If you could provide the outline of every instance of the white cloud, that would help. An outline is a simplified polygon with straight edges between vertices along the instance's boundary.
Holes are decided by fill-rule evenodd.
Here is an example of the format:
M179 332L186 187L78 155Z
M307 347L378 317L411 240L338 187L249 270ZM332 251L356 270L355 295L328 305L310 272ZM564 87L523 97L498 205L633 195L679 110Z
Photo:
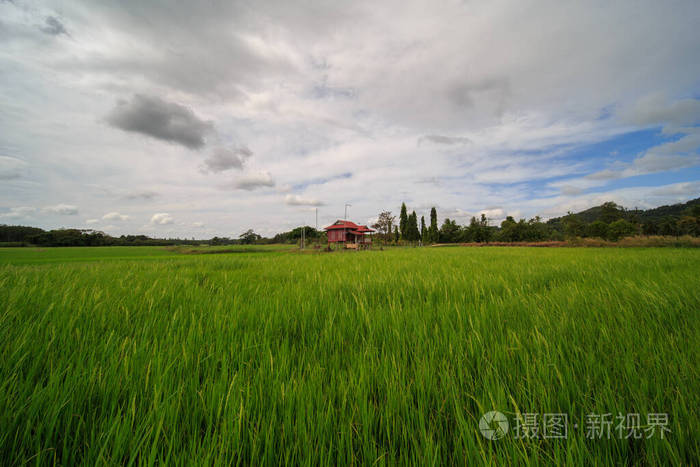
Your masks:
M298 225L298 215L313 223L313 214L301 209L280 209L280 201L326 203L319 208L319 225L342 216L347 202L353 219L367 219L386 209L397 212L402 200L415 207L420 217L436 204L440 216L455 212L460 220L496 205L507 214L516 209L529 217L573 200L591 201L588 191L617 183L618 178L690 166L698 155L686 138L676 145L640 151L635 162L615 163L633 157L621 147L603 151L594 162L569 153L629 133L663 124L665 135L687 136L697 123L697 78L700 74L696 0L677 4L610 2L603 9L589 3L443 2L435 5L410 1L310 2L305 9L289 2L261 3L220 2L204 8L192 2L171 8L157 2L140 2L138 9L114 7L110 2L78 0L62 4L59 16L48 5L33 17L15 2L0 2L2 85L0 89L0 149L0 179L11 180L0 188L3 206L54 205L58 200L81 201L80 212L128 212L133 219L115 224L126 233L150 233L188 236L205 233L192 222L129 224L158 212L177 219L199 219L214 236L253 228L271 234ZM44 33L48 16L56 17L70 35ZM53 216L34 216L48 227L66 224ZM256 153L252 156L236 152L243 142ZM652 201L651 187L637 197ZM674 178L695 176L675 170Z
M151 218L150 223L154 225L164 225L171 224L174 222L174 218L167 213L155 213Z
M487 218L492 219L501 219L505 218L505 213L503 209L499 208L493 208L489 209L486 209L479 212L479 215L484 214Z
M10 208L8 212L4 213L0 213L0 218L15 219L29 218L37 209L33 207L21 206L19 207L14 207Z
M193 222L192 225L193 226L197 228L202 228L206 225L202 222Z
M121 214L118 212L111 212L106 214L101 218L104 220L109 220L113 221L115 220L120 221L124 221L129 220L129 216L127 215Z
M287 194L284 201L286 205L297 206L323 206L324 204L323 202L314 198L307 198L297 195Z
M78 207L73 205L63 204L59 204L52 206L47 206L43 208L44 212L62 215L78 215Z
M98 219L88 219L84 222L89 225L100 223L99 222L101 221Z

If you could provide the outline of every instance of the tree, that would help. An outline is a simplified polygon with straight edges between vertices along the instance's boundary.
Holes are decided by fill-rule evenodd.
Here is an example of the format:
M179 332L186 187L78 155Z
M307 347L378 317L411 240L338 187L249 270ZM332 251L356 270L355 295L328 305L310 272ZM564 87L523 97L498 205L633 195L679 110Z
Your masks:
M426 242L427 240L427 230L424 216L421 216L421 224L420 237L422 242Z
M379 214L378 219L376 223L371 226L376 229L379 234L383 236L385 240L389 241L392 233L392 228L395 218L390 211L384 211Z
M606 202L601 206L601 210L600 219L603 223L609 224L623 217L623 212L617 204L613 202Z
M540 216L536 216L529 220L527 224L526 232L524 238L525 241L541 241L546 239L551 236L551 232L547 225L542 222Z
M520 240L520 235L518 231L518 224L511 215L507 217L501 224L501 230L499 234L500 240L508 242L514 242Z
M651 220L644 222L642 226L642 233L647 236L652 235L657 235L659 232L659 227L656 222L655 222Z
M399 222L400 233L403 238L406 238L408 217L405 203L402 203L400 214Z
M678 236L679 232L677 224L675 219L671 216L667 216L659 225L659 234L666 236Z
M678 230L681 234L686 235L700 236L700 217L687 216L683 216L677 223Z
M261 236L257 234L251 229L250 229L245 232L239 236L239 238L242 244L251 244L261 239Z
M466 229L465 237L472 241L481 243L482 242L488 242L491 240L493 233L492 229L488 226L488 220L483 212L479 219L472 217L470 221L470 224Z
M438 241L438 224L436 208L432 206L430 214L430 226L428 232L428 241L433 243Z
M564 232L566 236L571 238L576 237L583 236L585 232L585 226L580 219L578 215L574 214L569 211L563 219L564 228Z
M420 237L420 233L418 227L417 216L414 210L408 217L406 225L406 230L404 235L403 233L403 238L408 241L415 242L413 241L418 241Z
M597 237L603 239L608 238L608 224L600 220L597 220L587 226L586 232L589 237Z
M618 219L618 220L610 224L608 228L608 239L615 241L625 237L630 236L634 234L636 230L634 225L627 221L623 219Z
M400 238L400 236L399 231L397 226L394 226L394 243L398 243Z
M439 234L439 241L442 243L454 243L459 240L460 232L460 228L457 224L455 220L451 220L447 217L440 229Z

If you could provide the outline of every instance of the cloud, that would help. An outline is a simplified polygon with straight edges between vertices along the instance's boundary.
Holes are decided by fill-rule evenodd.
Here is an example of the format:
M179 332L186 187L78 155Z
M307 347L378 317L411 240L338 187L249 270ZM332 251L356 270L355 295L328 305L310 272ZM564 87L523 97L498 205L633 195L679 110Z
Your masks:
M655 196L679 196L682 198L686 198L690 196L695 197L700 193L700 181L695 181L691 182L686 182L669 185L655 189L650 192L650 195Z
M245 162L248 158L252 156L252 152L248 148L244 147L231 148L217 147L212 153L204 162L203 172L212 172L216 173L225 171L231 169L242 169Z
M489 208L491 209L486 209L479 212L479 215L484 214L487 218L494 219L501 219L505 218L505 212L503 209L499 208Z
M202 228L206 225L202 222L194 222L193 221L192 226L198 228Z
M563 195L572 196L578 195L583 193L583 189L574 186L564 185L565 186L561 186L560 190Z
M669 171L700 165L700 155L689 156L673 155L666 155L650 152L634 160L632 165L628 170L623 171L623 175L627 176Z
M69 35L68 32L62 23L56 18L52 16L48 16L45 20L45 25L40 28L42 32L46 34L55 36L62 35Z
M161 140L182 145L190 149L198 149L204 146L206 142L205 138L207 134L213 131L213 123L198 118L191 109L180 104L168 102L158 97L135 94L130 102L120 101L105 119L111 125L124 131L138 133Z
M293 206L323 206L324 204L323 202L316 199L310 198L305 198L297 195L289 194L286 195L284 200L285 204Z
M629 163L616 162L616 169L606 169L589 174L583 177L585 180L601 182L647 174L671 171L700 165L700 154L697 153L700 148L700 128L677 128L672 134L685 133L682 137L677 140L664 143L649 148ZM563 192L565 187L560 186Z
M43 207L42 211L49 213L57 214L62 215L78 215L78 207L73 205L63 204L58 204L58 205Z
M418 142L419 146L423 141L426 141L438 144L449 145L460 145L467 144L472 142L469 138L465 137L454 137L439 135L426 135L419 138Z
M327 207L319 210L319 224L343 217L343 203L352 203L351 217L364 220L384 209L397 213L403 200L425 216L434 203L440 217L458 207L472 215L487 206L498 206L509 214L519 208L528 217L560 204L591 198L591 191L647 183L652 177L621 178L628 174L691 163L696 153L679 149L650 152L652 125L664 126L664 136L694 125L700 68L696 0L683 1L671 8L662 2L612 2L600 9L588 3L446 2L428 9L424 3L362 0L344 3L311 0L306 9L292 2L215 2L204 8L192 1L172 7L160 2L76 0L62 3L58 14L49 5L0 3L2 94L11 101L0 109L0 153L27 161L19 170L0 170L0 197L4 206L42 206L80 200L80 214L125 210L151 204L157 190L164 203L139 214L167 211L175 220L171 226L146 225L142 231L185 236L201 232L191 221L200 220L219 236L252 228L267 234L289 229L289 209L279 209L287 194L322 199ZM48 15L54 15L72 36L50 36L40 30ZM663 183L697 178L697 170L678 170L663 175ZM217 153L217 148L235 149L242 141L255 155ZM41 221L46 228L61 225L61 217L46 215ZM633 199L649 200L651 187L644 187ZM235 193L216 189L226 180ZM200 149L197 160L186 148ZM212 175L201 177L198 165ZM108 192L85 183L110 187Z
M621 171L619 171L608 169L603 170L599 171L586 175L584 178L591 180L610 180L620 178L622 175Z
M150 223L154 225L164 225L171 224L174 222L174 218L167 213L155 213L151 218Z
M700 99L683 99L670 102L663 94L652 94L644 97L638 100L633 107L625 112L624 115L628 120L637 125L660 125L664 124L681 125L695 125L700 123Z
M89 225L98 223L100 222L99 219L88 219L84 222Z
M27 164L25 162L19 159L13 157L5 156L0 156L0 180L10 180L19 178L22 176L24 168Z
M249 191L264 187L272 187L276 184L270 173L264 171L239 177L233 184L233 188L245 190Z
M32 213L36 212L36 208L32 207L23 206L19 207L13 207L9 209L9 212L0 214L0 217L4 218L13 219L19 219L29 217Z
M124 197L129 200L149 200L153 199L158 196L158 193L151 191L134 191L127 193Z
M110 220L125 221L129 219L129 215L124 215L117 212L111 212L106 214L101 218L104 220Z

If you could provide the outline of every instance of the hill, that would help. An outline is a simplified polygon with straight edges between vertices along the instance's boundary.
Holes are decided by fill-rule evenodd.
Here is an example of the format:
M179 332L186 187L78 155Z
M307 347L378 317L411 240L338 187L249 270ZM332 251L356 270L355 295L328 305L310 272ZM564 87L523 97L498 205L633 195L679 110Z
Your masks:
M697 210L700 210L700 197L686 202L669 205L665 205L645 210L639 209L627 209L614 203L610 202L584 210L575 214L579 220L587 224L600 220L605 222L622 218L631 222L643 224L646 223L659 223L669 218L678 219L685 215L690 215ZM547 220L547 224L559 230L562 225L563 217L558 217Z

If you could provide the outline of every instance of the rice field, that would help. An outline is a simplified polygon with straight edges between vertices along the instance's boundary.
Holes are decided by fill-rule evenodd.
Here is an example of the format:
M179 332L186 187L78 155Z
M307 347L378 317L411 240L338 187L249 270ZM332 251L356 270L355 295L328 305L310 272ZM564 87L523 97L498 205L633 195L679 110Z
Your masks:
M376 251L301 254L270 247L215 254L142 247L0 249L0 458L5 465L185 464L464 465L497 464L697 464L700 457L700 377L700 250L663 248L413 248ZM504 424L480 425L483 413L496 410L506 416ZM556 415L566 414L565 435L550 423Z

